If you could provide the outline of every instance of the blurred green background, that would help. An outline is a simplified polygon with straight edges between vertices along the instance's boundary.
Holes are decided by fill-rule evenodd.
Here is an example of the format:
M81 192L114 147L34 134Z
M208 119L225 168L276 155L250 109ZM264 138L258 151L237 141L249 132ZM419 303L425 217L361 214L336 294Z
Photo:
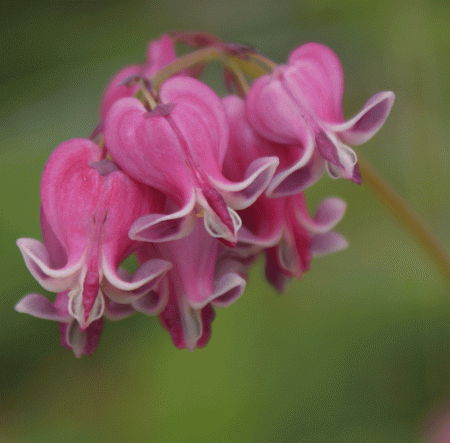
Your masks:
M316 260L301 282L293 282L281 298L263 280L261 262L253 271L244 296L232 306L217 313L209 346L193 353L176 350L157 319L139 315L117 323L108 322L95 355L78 360L67 350L60 348L57 324L14 312L14 304L28 292L43 292L28 272L14 241L20 237L41 238L38 219L40 174L50 152L65 139L88 136L97 123L98 105L102 90L113 73L126 64L143 61L147 43L167 30L204 30L234 42L250 43L277 62L282 62L293 48L311 39L328 45L340 55L346 78L344 105L347 118L354 114L372 94L382 90L394 90L397 98L390 117L377 135L358 150L366 157L424 219L444 247L449 251L450 189L449 143L450 139L450 7L448 1L405 0L237 1L168 0L162 1L4 1L0 13L0 243L1 247L0 348L0 442L311 442L422 442L420 435L426 418L450 404L450 293L429 259L366 186L324 178L307 194L312 209L324 196L337 195L350 204L339 229L350 242L349 250Z

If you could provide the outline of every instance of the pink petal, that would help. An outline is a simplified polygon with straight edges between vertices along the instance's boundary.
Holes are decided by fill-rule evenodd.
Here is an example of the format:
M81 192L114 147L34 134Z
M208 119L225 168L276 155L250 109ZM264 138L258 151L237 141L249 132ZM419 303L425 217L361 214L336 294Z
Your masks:
M122 83L124 79L130 76L141 72L142 67L138 65L132 65L124 68L117 72L111 80L104 91L101 103L100 118L101 122L105 119L107 112L114 102L121 98L133 96L139 88L137 84L131 87Z
M78 274L84 262L84 257L80 256L77 262L67 263L65 267L58 269L54 269L51 264L48 252L44 245L35 239L27 238L20 238L16 243L22 253L26 266L34 277L44 289L53 292L62 292L70 288L78 278Z
M108 297L113 301L119 303L129 303L133 302L154 288L158 284L165 274L172 266L170 262L162 259L150 259L142 264L131 277L126 276L122 273L120 274L108 265L105 259L103 269L105 280L103 283L103 290Z
M61 345L66 348L73 351L76 357L79 358L83 355L91 355L95 350L98 344L104 323L103 319L99 319L90 324L90 325L86 330L82 331L78 323L74 321L67 323L59 323Z
M329 232L324 234L316 235L312 238L311 248L311 252L314 257L323 255L335 252L346 249L348 246L348 242L341 234L334 232Z
M25 296L16 304L15 309L17 312L26 313L39 318L61 322L68 322L71 318L67 310L67 305L64 307L60 307L53 304L45 297L39 294L33 293Z
M239 182L229 182L228 180L214 181L212 178L211 181L221 192L227 205L235 209L243 209L253 204L260 195L262 194L269 184L278 165L279 161L277 157L262 157L255 160L250 164L245 172L243 181Z
M328 47L318 43L311 42L303 45L292 52L289 57L289 67L283 70L283 79L286 87L295 99L299 103L315 116L322 120L337 122L343 121L342 102L344 87L344 76L340 61L336 54Z
M166 214L150 214L140 217L134 222L129 231L129 237L134 240L153 242L159 242L172 241L187 236L192 230L196 221L194 210L196 202L196 195L192 192L189 198L179 210Z
M246 112L247 118L252 127L262 136L269 140L276 143L289 144L303 144L305 147L309 142L309 134L312 129L308 125L303 110L289 95L285 90L281 81L278 77L278 73L273 73L272 76L265 75L254 81L250 89L246 99Z
M385 91L376 94L369 99L358 114L344 123L336 124L330 123L323 126L328 129L334 131L345 143L353 145L358 145L363 143L370 139L381 127L387 118L393 105L395 97L394 93L390 91Z
M110 320L120 320L128 317L134 314L136 311L132 304L123 304L114 302L107 299L106 298L105 303L104 317Z
M314 219L310 217L306 207L306 202L303 195L293 197L292 203L296 208L296 217L303 227L304 227L313 234L322 234L327 232L334 228L334 227L342 218L345 212L347 205L343 200L336 198L329 198L321 202L317 209Z

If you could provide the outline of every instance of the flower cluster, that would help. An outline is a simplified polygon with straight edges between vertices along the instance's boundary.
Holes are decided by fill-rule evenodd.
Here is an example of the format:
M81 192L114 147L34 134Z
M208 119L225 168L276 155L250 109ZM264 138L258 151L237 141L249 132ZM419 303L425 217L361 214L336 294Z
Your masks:
M344 121L342 108L343 76L341 64L332 50L318 43L306 43L292 52L286 64L278 66L249 47L227 44L207 34L177 34L150 42L145 63L122 68L106 87L100 109L100 122L90 139L78 138L61 143L51 155L42 174L40 218L43 242L24 237L17 241L28 269L44 289L57 294L53 304L41 294L27 294L16 306L17 311L60 322L61 345L73 350L77 357L95 351L103 326L103 317L116 321L137 312L159 316L177 348L193 349L207 345L216 307L227 307L243 294L249 269L259 255L265 254L267 281L281 293L290 277L300 278L309 268L313 256L341 250L347 246L346 239L332 230L345 213L346 204L337 197L321 202L313 218L308 213L304 191L318 180L326 170L332 178L342 177L361 183L355 152L347 145L364 143L378 131L389 114L395 96L391 91L375 94L352 119ZM200 77L205 64L213 58L224 62L224 80L231 94L221 99ZM134 253L139 266L133 275L120 265ZM193 47L192 51L177 58L175 44L181 41Z

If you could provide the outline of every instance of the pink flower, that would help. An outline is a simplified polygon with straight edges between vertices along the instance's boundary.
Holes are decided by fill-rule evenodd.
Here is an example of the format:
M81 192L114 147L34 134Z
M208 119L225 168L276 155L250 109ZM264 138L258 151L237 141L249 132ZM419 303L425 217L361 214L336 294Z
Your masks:
M324 164L332 178L345 177L357 183L361 183L356 154L347 144L358 145L368 140L380 129L387 117L393 104L395 96L391 91L381 92L370 98L360 111L352 118L345 122L343 117L342 102L344 86L344 79L341 64L335 53L327 47L317 43L307 43L294 50L289 57L288 64L279 66L271 74L260 77L251 86L246 102L247 117L253 128L262 136L272 142L296 147L301 151L292 163L273 178L279 193L288 194L287 187L282 182L292 174L299 175L299 180L304 180L304 174L297 172L306 166L309 170L320 171ZM308 162L317 163L319 160L320 165L312 165ZM295 194L300 187L295 187ZM307 181L308 186L313 181ZM271 184L272 190L276 188Z
M151 41L148 47L146 61L143 65L131 65L124 68L119 71L115 75L110 81L104 92L101 105L100 118L103 121L106 116L107 112L114 102L123 97L132 97L139 89L139 85L129 86L122 84L124 80L134 75L148 78L167 65L176 59L176 55L173 41L168 35L164 34L158 40Z
M211 323L214 317L213 307L227 307L242 295L246 284L244 267L229 257L226 252L227 248L222 245L218 240L210 236L205 229L203 223L197 221L191 234L184 238L169 242L154 244L146 244L137 252L139 261L148 260L156 256L161 256L173 263L173 268L169 271L160 286L161 293L168 292L169 301L165 310L161 313L160 317L164 327L170 332L173 342L178 349L187 348L192 351L197 347L202 347L206 345L209 339L211 331Z
M130 237L137 240L156 242L178 239L187 235L193 228L197 213L203 214L205 228L211 236L218 238L233 247L241 221L234 210L250 206L269 184L278 163L277 157L262 157L248 164L239 181L233 182L225 178L222 173L222 165L228 145L229 129L224 108L219 98L211 88L196 79L178 76L167 80L161 87L159 93L160 104L149 113L137 98L125 98L118 101L112 106L106 118L104 128L105 144L114 161L127 173L139 181L154 187L169 197L173 203L170 214L151 213L139 220L131 227Z
M320 203L313 220L309 215L306 205L305 193L300 193L293 196L283 198L284 222L280 238L276 245L266 249L266 275L268 280L279 292L283 292L287 279L294 277L301 279L303 273L309 270L312 257L340 251L348 247L347 241L338 233L331 230L343 217L346 207L346 203L337 198L329 198Z
M283 290L287 277L301 277L309 268L312 255L317 255L342 249L347 246L347 242L337 233L329 232L342 217L346 207L344 202L335 198L328 199L321 203L313 221L308 214L304 192L287 197L269 198L264 195L260 196L253 205L238 212L243 224L239 231L236 253L243 257L251 257L265 249L267 260L266 273L269 280L280 292ZM223 99L230 126L230 141L224 164L224 174L231 178L241 173L240 168L263 155L275 154L280 157L280 165L286 165L291 155L295 155L295 150L289 150L282 146L266 140L253 131L245 116L243 100L235 96L230 96ZM284 180L284 191L288 190L292 193L296 185L291 182L288 175ZM267 193L273 197L283 193L278 190L270 192L270 186ZM297 174L290 175L300 181Z
M268 280L279 292L283 292L286 282L293 277L300 279L304 272L308 271L313 257L335 252L346 248L349 244L341 235L332 230L343 216L346 208L346 203L337 198L328 198L320 204L313 219L309 216L304 193L299 193L293 196L278 198L269 198L264 195L260 196L254 205L239 212L243 224L239 232L236 253L243 257L251 257L264 250L266 256L266 275Z
M41 226L44 244L30 238L21 238L17 242L29 270L45 290L62 294L54 307L60 322L69 323L71 318L76 319L82 332L102 316L106 309L112 317L130 314L141 305L147 308L153 303L150 312L159 313L167 301L156 296L151 290L171 266L167 261L159 259L150 260L142 264L132 277L119 267L122 261L136 250L139 245L128 238L128 230L135 219L148 212L163 207L163 197L157 192L123 174L112 161L101 159L101 151L93 141L82 139L74 139L63 143L52 153L44 169L41 184ZM51 305L44 302L39 294L30 294L15 307L20 311L44 318ZM124 309L116 304L133 304L133 311L128 307ZM60 299L68 303L62 309Z

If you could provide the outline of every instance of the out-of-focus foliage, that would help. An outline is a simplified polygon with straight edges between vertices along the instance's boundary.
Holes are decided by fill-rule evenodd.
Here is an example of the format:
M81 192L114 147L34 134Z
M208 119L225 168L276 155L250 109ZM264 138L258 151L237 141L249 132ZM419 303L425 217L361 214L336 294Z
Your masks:
M279 63L300 43L313 40L329 45L341 58L346 76L345 109L348 118L376 91L391 89L398 97L387 123L373 139L359 148L431 227L446 249L450 249L449 230L450 208L450 125L450 10L446 1L310 1L162 1L27 1L3 3L0 19L0 230L1 260L0 337L0 442L117 442L122 441L181 442L410 442L416 440L424 420L433 408L450 403L450 293L429 260L366 187L324 177L308 195L311 206L329 194L347 199L350 208L338 229L350 240L350 250L316 260L302 282L293 283L281 299L262 281L262 266L254 270L244 296L231 307L217 313L210 345L193 353L175 350L156 318L139 316L117 323L108 322L95 355L79 360L59 346L57 325L16 313L12 307L26 292L42 292L25 267L14 240L19 237L39 237L39 178L47 157L57 145L68 138L88 136L96 124L101 90L115 71L128 63L143 61L147 42L169 29L204 30L227 40L252 44Z

